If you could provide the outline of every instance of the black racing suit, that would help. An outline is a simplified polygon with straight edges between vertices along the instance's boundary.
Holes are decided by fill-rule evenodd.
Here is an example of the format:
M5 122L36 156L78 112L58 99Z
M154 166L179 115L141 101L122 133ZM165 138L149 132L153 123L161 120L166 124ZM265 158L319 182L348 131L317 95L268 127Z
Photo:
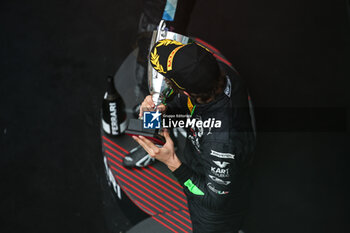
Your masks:
M240 77L228 66L220 64L226 75L226 87L223 93L212 102L195 106L193 117L198 118L204 121L210 118L221 121L221 128L193 127L189 129L184 152L178 152L178 156L183 164L172 173L184 187L188 202L194 232L238 232L242 224L244 216L248 206L248 194L250 183L249 169L255 144L255 139L252 128L251 116L249 110L247 92ZM189 112L186 96L178 95L168 105L168 110L171 114L185 111Z

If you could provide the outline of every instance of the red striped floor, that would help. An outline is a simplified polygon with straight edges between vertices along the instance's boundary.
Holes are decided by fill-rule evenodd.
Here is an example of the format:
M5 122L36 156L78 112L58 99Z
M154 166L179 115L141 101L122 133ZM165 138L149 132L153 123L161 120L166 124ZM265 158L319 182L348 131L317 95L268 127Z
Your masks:
M196 42L200 44L209 49L217 60L226 64L227 65L232 67L232 64L221 54L219 50L218 50L214 47L206 42L198 38L194 38Z
M116 180L124 192L131 200L136 205L142 210L148 214L157 222L172 232L192 232L192 226L187 205L187 200L181 185L162 170L159 166L153 165L146 168L140 168L128 169L122 166L122 161L125 155L129 154L128 150L119 145L115 139L111 139L105 136L102 136L103 149L108 162L108 164Z

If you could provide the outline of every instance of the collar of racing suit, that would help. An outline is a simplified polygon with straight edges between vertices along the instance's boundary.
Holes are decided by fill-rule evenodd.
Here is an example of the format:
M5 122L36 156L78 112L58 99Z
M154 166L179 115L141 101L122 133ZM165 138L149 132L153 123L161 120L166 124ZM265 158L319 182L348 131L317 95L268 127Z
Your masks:
M225 104L229 101L230 97L226 94L223 92L217 96L216 97L214 100L208 103L204 104L200 104L196 103L196 107L194 113L194 115L200 115L205 112L207 113L211 112L216 111L221 108L225 106ZM228 76L226 74L226 84L224 90L225 90L228 88L232 88L229 84L233 83L230 81Z

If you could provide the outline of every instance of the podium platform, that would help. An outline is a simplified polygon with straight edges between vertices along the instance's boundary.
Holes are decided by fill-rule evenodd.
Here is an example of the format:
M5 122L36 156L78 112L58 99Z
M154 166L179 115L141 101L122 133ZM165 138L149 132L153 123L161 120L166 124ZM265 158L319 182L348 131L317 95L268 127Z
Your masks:
M145 168L134 168L130 169L126 168L122 165L123 158L128 154L131 149L137 146L131 137L125 135L118 137L109 137L103 134L102 141L103 153L106 159L109 170L112 174L120 190L118 195L121 199L118 201L123 202L127 198L137 207L150 217L135 227L143 226L143 232L192 232L192 227L187 205L187 200L182 187L172 175L170 171L166 166L159 162ZM130 232L141 232L131 228Z
M134 148L139 145L129 136L125 135L114 137L108 136L101 130L102 149L108 178L111 182L119 203L123 212L131 212L133 216L129 216L129 220L136 219L136 225L128 232L192 232L192 226L188 210L186 197L181 186L165 165L158 161L154 164L145 168L137 168L129 169L124 167L122 163L123 158ZM114 77L115 87L122 97L127 107L126 111L129 119L133 117L130 109L137 104L137 102L134 91L136 84L135 71L138 48L129 54L120 67ZM143 231L137 231L140 227Z

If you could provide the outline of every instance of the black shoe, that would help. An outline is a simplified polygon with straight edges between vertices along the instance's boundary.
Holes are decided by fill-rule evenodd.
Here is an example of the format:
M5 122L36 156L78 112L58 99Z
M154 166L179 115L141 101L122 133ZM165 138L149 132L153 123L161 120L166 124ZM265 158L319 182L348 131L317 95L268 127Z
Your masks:
M138 146L130 151L130 154L124 157L123 161L123 165L126 167L132 168L133 167L145 167L154 163L155 161L155 159L150 156L141 146Z

